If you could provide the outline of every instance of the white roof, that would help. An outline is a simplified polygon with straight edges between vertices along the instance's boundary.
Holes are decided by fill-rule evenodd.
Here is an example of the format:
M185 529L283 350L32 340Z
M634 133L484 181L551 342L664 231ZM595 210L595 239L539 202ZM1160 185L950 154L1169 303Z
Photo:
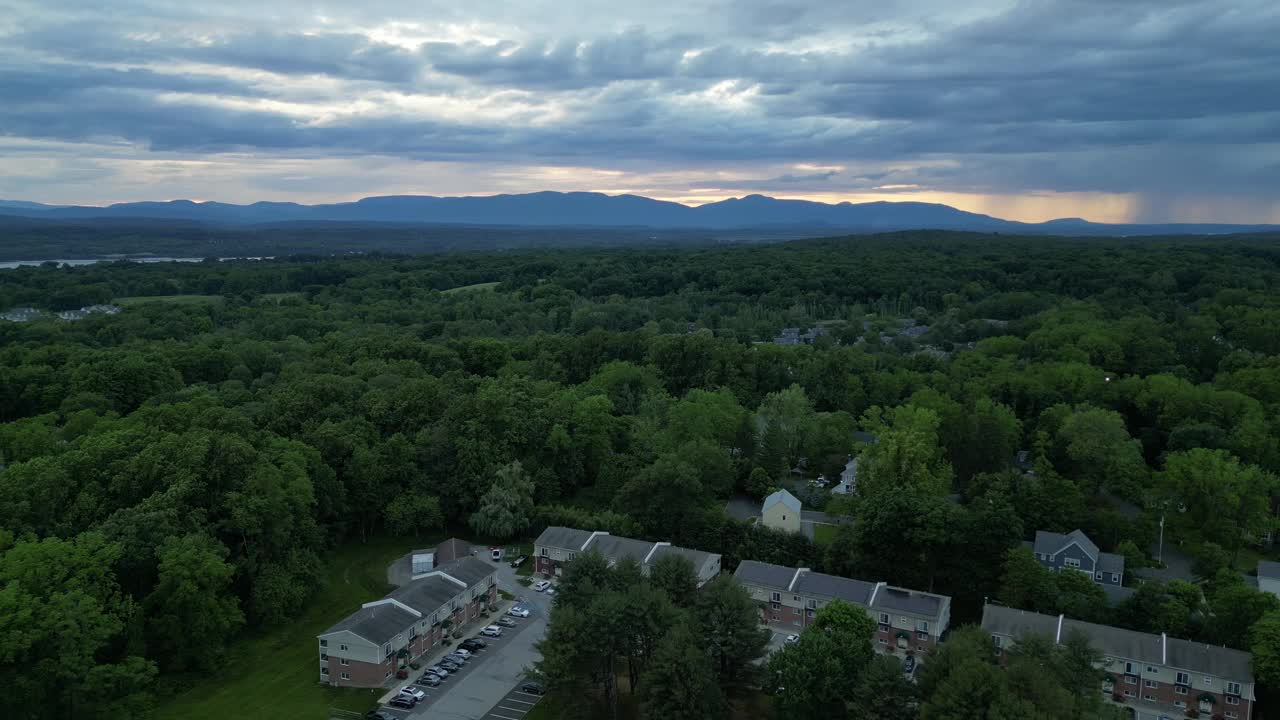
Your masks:
M782 503L788 508L797 513L801 511L801 501L784 489L777 491L765 498L761 511L766 511L772 506L777 503Z

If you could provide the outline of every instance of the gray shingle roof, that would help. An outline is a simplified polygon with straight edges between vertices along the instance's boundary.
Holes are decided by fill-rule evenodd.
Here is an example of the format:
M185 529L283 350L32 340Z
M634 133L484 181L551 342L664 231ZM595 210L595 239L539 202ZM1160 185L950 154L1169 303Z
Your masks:
M660 546L655 550L650 558L649 565L655 563L662 557L668 555L677 555L688 559L693 565L695 572L701 571L711 561L720 557L719 555L702 551L674 546Z
M412 614L397 606L388 603L360 609L340 621L321 634L320 637L343 631L349 631L360 637L373 643L381 645L408 628L419 619Z
M876 585L872 583L836 576L806 571L802 573L792 588L796 593L838 599L866 606Z
M762 505L762 510L767 510L773 505L777 503L782 503L789 509L798 514L801 510L801 502L793 495L784 489L777 491L766 497Z
M473 556L467 556L451 563L435 568L465 583L470 587L479 583L487 577L495 573L495 569L492 564Z
M1065 640L1071 632L1081 632L1088 638L1092 647L1107 656L1158 666L1165 666L1243 683L1253 683L1249 653L1119 628L992 605L985 605L981 624L986 632L1016 638L1033 632L1053 639Z
M1112 573L1123 576L1125 565L1125 560L1124 556L1112 553L1099 552L1097 556L1097 569L1103 572Z
M748 560L744 560L739 565L734 574L735 579L741 582L786 591L795 576L796 569L778 565Z
M935 618L939 617L948 600L945 596L892 586L884 586L876 593L874 602L871 607L877 610L884 610L909 613L920 616Z
M1269 561L1259 561L1257 567L1257 576L1261 578L1274 579L1280 579L1280 563Z
M412 581L386 596L401 602L428 617L446 605L451 600L466 590L464 588L440 576L431 576Z
M436 564L441 565L470 555L471 551L471 547L468 543L457 538L450 538L436 547L434 551Z
M607 535L597 535L585 549L590 552L596 552L612 561L618 561L627 556L634 558L638 563L642 563L653 548L654 543L619 536Z
M1054 554L1061 550L1072 542L1078 543L1086 553L1097 559L1099 551L1097 546L1081 531L1077 529L1065 535L1046 531L1037 531L1034 546L1035 553Z
M589 531L557 526L550 526L545 529L535 541L534 545L564 549L576 552L581 551L583 546L593 534Z

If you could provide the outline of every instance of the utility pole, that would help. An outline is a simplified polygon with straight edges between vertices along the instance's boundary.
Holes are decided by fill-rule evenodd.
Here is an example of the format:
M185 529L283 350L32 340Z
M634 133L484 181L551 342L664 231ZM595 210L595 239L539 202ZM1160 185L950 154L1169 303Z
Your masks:
M1159 538L1158 555L1157 559L1160 564L1163 565L1162 555L1163 545L1163 536L1165 521L1165 517L1163 513L1159 525Z

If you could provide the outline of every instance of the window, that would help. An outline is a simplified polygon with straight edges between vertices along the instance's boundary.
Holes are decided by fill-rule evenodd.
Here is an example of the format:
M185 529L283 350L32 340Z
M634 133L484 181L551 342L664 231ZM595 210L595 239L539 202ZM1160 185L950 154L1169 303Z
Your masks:
M799 602L802 600L801 599L799 595L793 595L793 601L795 602Z
M348 650L348 646L346 644L342 644L339 646L340 650L344 651Z
M383 647L385 657L390 657L392 651L392 647L390 643L386 643Z
M1237 713L1234 711L1225 711L1224 716L1229 719L1233 720L1238 717Z
M320 647L327 647L327 640L323 639L322 638L319 642Z
M922 631L917 631L917 639L921 641L927 641L929 638L929 633Z
M323 662L324 661L328 660L328 656L325 652L320 654L320 658Z
M1105 578L1104 577L1103 573L1100 571L1095 573L1095 578L1097 581L1101 581Z
M887 639L883 638L878 638L878 643L883 645L887 644Z
M813 609L808 609L807 611L806 609L807 617L811 618L815 617L815 610Z
M776 611L781 609L780 603L774 602L771 605L772 609Z
M800 608L792 608L793 612L794 615L798 616L802 613L801 612Z
M1151 679L1146 679L1144 682L1146 688L1158 688L1160 684L1156 681Z
M1239 696L1241 693L1241 687L1238 682L1234 682L1228 681L1225 685L1226 693L1233 695Z
M1175 688L1175 694L1186 695L1190 692L1187 686L1176 685Z
M1158 672L1157 668L1153 666L1146 666L1146 673L1149 674L1157 674Z
M411 640L417 637L417 626L411 626L409 632L409 639Z
M1136 665L1131 662L1125 662L1125 673L1133 675L1137 673Z
M780 600L780 593L778 592L773 592L771 595L771 600L776 603L781 601Z
M387 670L384 675L384 679L387 678L389 678L391 674L391 670Z
M922 621L917 621L916 626L917 631L924 634L927 634L929 630L929 623L926 621L920 620Z
M1185 709L1187 706L1187 702L1179 700L1174 702L1175 706L1181 709Z
M1239 697L1232 695L1226 695L1225 698L1226 704L1231 705L1238 705L1240 701Z
M890 622L890 616L886 613L879 613L879 623L882 625L888 625Z
M1155 697L1151 695L1144 695L1142 699L1146 702L1155 702Z
M1129 690L1125 690L1124 692L1124 696L1132 698L1132 697L1136 697L1135 693L1133 691Z
M350 661L346 658L340 658L339 663L340 661L340 665L344 666L348 666Z
M541 548L541 556L544 557L549 557L549 553L548 549L544 547L545 548Z
M1079 559L1075 558L1064 558L1063 564L1067 567L1074 568L1080 568L1080 563Z
M810 610L816 609L816 600L811 599L809 600L808 600L806 605Z
M1210 676L1204 676L1203 680L1206 687L1212 687L1213 683L1213 678Z
M572 561L572 560L576 559L576 552L569 552L568 555L568 560Z
M321 674L324 675L328 675L330 670L326 667L322 667L321 670Z
M346 680L350 680L350 676L349 673L341 673L341 679Z
M1114 583L1119 583L1120 581L1120 575L1112 572L1111 577L1111 581Z
M1189 674L1184 672L1176 672L1175 682L1178 684L1183 685L1189 685L1190 683Z
M1137 685L1137 680L1136 676L1126 675L1125 682L1128 684Z

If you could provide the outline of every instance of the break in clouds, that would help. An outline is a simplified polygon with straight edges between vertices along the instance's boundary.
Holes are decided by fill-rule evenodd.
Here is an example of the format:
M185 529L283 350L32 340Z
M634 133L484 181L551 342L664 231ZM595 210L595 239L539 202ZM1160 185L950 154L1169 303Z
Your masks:
M206 5L128 0L110 3L17 1L0 21L0 197L67 203L191 197L199 199L324 201L395 192L448 194L587 189L699 201L751 192L820 199L935 198L995 214L1017 214L1018 199L1060 197L1043 212L1120 220L1280 221L1280 6L1269 0L1185 0L845 3L750 0L660 0L622 11L613 2L226 2Z

